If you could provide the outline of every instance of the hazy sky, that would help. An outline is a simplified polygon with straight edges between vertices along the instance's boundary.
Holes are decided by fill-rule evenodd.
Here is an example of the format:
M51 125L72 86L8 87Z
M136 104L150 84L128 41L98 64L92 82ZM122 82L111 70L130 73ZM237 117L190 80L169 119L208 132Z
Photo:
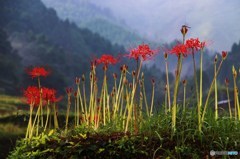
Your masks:
M145 37L149 37L160 42L169 42L177 38L180 39L181 35L179 31L181 25L187 23L191 28L187 37L198 37L202 40L206 40L211 42L210 49L214 49L219 51L224 50L229 50L234 42L239 42L240 38L240 0L98 0L92 0L90 1L102 7L110 8L116 17L122 19L133 29L140 33Z

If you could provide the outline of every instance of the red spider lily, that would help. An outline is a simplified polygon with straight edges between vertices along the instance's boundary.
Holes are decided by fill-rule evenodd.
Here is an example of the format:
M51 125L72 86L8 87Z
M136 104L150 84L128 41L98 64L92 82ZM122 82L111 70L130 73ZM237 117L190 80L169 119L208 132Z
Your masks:
M28 98L27 99L27 103L30 105L32 104L35 105L39 105L40 101L40 91L38 87L34 86L28 86L26 90L24 90L24 97Z
M185 45L189 48L193 50L196 50L197 51L201 49L201 43L198 38L195 39L193 38L186 40L186 44Z
M52 89L44 87L42 89L42 98L47 101L49 101L53 103L60 101L62 98L63 97L56 98L56 90L54 89Z
M182 44L178 44L171 49L173 50L170 50L170 53L175 54L179 57L180 55L184 55L182 56L186 57L188 53L188 47L186 45Z
M143 45L140 45L136 48L131 50L129 55L126 55L130 58L134 58L135 60L139 60L140 56L143 60L143 61L147 60L154 56L158 51L159 50L151 50L149 46L150 45L145 44L141 44Z
M50 71L45 69L44 67L34 67L33 69L29 70L27 70L27 73L33 78L39 77L42 76L46 77L47 76L50 74Z
M100 57L102 58L96 59L96 64L104 64L106 66L110 64L114 64L113 65L117 63L119 60L118 58L115 58L111 55L107 55L105 54Z
M28 98L27 99L27 103L30 104L34 104L35 106L40 104L40 93L42 90L42 100L46 101L46 102L42 104L44 105L49 101L53 103L60 101L62 98L63 97L56 98L56 90L54 89L52 89L44 87L40 89L38 87L34 86L30 86L25 90L24 91L24 97Z
M227 55L227 51L222 51L222 58L225 59L226 59Z

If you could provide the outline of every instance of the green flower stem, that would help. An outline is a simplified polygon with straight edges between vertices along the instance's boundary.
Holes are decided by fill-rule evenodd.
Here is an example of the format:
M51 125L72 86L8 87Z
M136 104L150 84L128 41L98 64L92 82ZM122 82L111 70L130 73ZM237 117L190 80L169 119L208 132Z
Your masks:
M132 118L131 115L132 117L132 111L134 102L134 98L136 89L136 85L137 86L135 82L135 78L133 78L132 89L131 94L130 98L131 96L130 104L129 102L127 103L128 113L126 124L125 129L125 134L128 130L128 127L129 123Z
M168 104L169 113L171 110L171 101L170 98L171 100L170 93L170 87L169 82L168 69L168 65L167 60L165 60L166 68L166 78L167 86L167 90Z
M68 94L68 102L67 106L66 119L65 132L65 134L67 134L68 128L68 122L70 109L71 103L71 94Z
M41 127L43 127L43 114L42 101L42 91L40 81L40 77L38 77L38 85L40 92L40 112L41 116L40 114L41 120Z
M30 113L29 120L26 133L25 138L26 140L30 135L30 133L32 129L32 116L33 108L33 104L30 104Z
M238 90L237 91L237 105L238 117L239 122L240 120L240 110L239 103Z
M77 103L77 123L76 123L78 127L80 120L79 122L80 118L80 114L82 118L84 116L81 114L87 111L85 110L84 109L82 95L80 89L80 85L78 85L77 92L77 98L78 96L77 100L78 98ZM78 105L81 105L81 112L80 110L80 106Z
M87 120L88 114L87 108L86 95L86 90L85 86L86 88L85 84L85 80L81 83L83 83L83 96L84 100L83 98L84 102L84 113L83 111L84 115L84 122L88 123L88 118Z
M146 109L147 116L149 117L150 116L149 112L149 108L146 96L145 86L144 82L144 78L142 78L142 84L143 96Z
M186 84L184 84L184 89L183 96L184 94L183 101L183 111L185 114L186 108Z
M155 84L153 84L152 89L152 94L151 103L150 112L150 116L152 116L154 114L152 113L153 111L154 97L155 89Z
M174 133L176 130L176 121L177 109L177 105L178 91L180 78L182 63L182 55L179 55L178 58L177 68L176 75L174 90L173 104L172 111L172 129Z
M74 118L75 116L74 120L75 119L74 125L76 128L77 124L77 105L79 104L78 101L77 95L75 98L74 107Z
M202 73L203 69L203 49L201 49L200 58L200 90L199 97L198 112L198 130L201 132L202 127L201 122L201 118L202 102L202 96L203 92L202 94L203 89L202 85L203 75Z
M33 123L32 128L30 132L29 138L31 139L33 135L34 129L35 131L35 125L38 118L39 120L40 112L40 107L38 107L37 112L35 116L34 122ZM37 134L35 135L38 135L38 124L36 130Z
M207 106L208 106L208 102L210 97L211 91L212 93L212 88L215 81L215 79L216 79L222 65L224 59L222 59L219 65L215 75L214 76L214 77L210 86L208 94L205 102L202 116L201 121L201 126L202 124L202 123L204 120L205 115Z
M54 103L53 106L54 120L54 128L57 129L59 128L57 116L56 105L56 103Z
M115 88L117 91L116 98L115 96L115 101L113 107L114 105L113 120L115 120L116 112L118 112L120 101L121 96L123 91L123 84L124 86L123 81L123 73L121 73L120 81L119 82L118 88L117 90L116 78L115 81Z
M227 97L228 101L228 105L229 111L230 119L232 119L232 114L230 101L229 92L228 86L226 86Z
M49 106L50 103L48 99L48 103L46 107L47 107L47 117L44 129L44 133L46 131L49 120L50 112L50 104Z
M169 110L169 112L171 111L167 108L168 98L167 91L165 91L165 105L164 103L165 109L165 116Z
M127 85L125 89L126 93L126 104L125 109L123 115L123 130L125 127L126 121L126 117L128 106L130 103L130 94L129 96L130 92L128 90Z
M105 89L106 79L106 70L104 73L104 79L103 83L104 81L103 86L103 123L105 127L106 124L106 95L107 97Z
M233 75L234 87L234 114L236 121L237 119L237 84L236 83L237 73L234 66L232 68Z
M198 86L197 75L196 71L196 67L195 56L193 48L192 51L192 55L194 70L194 74L195 88L196 93L197 105L199 105L199 97Z
M214 81L215 85L215 120L219 119L218 118L218 101L217 88L217 79L216 77ZM214 76L216 76L217 78L216 71L217 71L216 68L217 70L216 65L216 61L214 64Z

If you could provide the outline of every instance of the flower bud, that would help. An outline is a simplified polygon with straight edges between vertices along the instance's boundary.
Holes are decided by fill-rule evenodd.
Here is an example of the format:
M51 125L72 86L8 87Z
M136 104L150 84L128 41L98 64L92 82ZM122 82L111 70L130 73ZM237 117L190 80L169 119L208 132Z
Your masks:
M222 59L225 60L227 56L227 52L226 51L222 51Z
M168 55L165 51L164 56L165 60L169 59L168 58Z
M155 80L153 79L151 79L152 85L155 85Z
M83 83L85 80L85 75L83 73L82 78Z
M185 87L187 83L187 80L184 79L182 82Z
M80 83L80 78L78 77L75 78L75 82L78 86Z
M113 73L113 77L116 81L117 77L117 74L115 73Z
M225 83L227 87L229 84L229 79L227 78L225 78Z
M183 25L181 29L181 33L182 33L184 37L188 31L188 29L189 27L185 25Z
M237 76L237 72L234 66L232 66L232 72L235 79Z
M135 77L136 76L136 72L134 71L132 71L132 76Z
M214 59L214 63L216 64L218 59L217 53Z

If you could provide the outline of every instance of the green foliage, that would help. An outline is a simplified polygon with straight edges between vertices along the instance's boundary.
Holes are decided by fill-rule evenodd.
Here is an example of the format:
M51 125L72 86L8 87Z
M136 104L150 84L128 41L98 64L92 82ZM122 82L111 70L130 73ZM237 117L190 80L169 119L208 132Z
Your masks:
M139 134L137 135L124 134L121 130L110 129L110 126L102 127L97 130L93 130L85 125L81 125L71 131L66 135L60 131L52 130L45 134L33 138L31 141L23 139L18 141L15 150L10 153L9 158L25 158L30 156L33 158L168 158L193 158L203 158L209 155L210 150L238 150L240 147L239 131L240 133L240 123L225 117L221 117L217 122L214 119L214 113L210 109L206 115L206 122L204 123L203 132L199 133L197 130L197 121L196 110L188 109L186 113L182 112L179 112L177 118L177 129L175 134L171 134L171 114L165 115L163 110L158 114L142 122L142 126Z

